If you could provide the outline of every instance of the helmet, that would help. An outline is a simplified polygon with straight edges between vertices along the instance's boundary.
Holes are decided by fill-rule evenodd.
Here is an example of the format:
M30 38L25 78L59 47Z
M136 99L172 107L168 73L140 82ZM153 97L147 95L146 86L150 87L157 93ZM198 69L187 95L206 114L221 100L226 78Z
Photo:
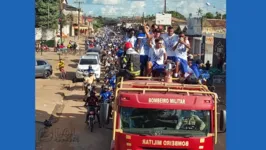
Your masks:
M131 43L132 42L126 42L125 45L125 47L124 47L126 50L133 47Z

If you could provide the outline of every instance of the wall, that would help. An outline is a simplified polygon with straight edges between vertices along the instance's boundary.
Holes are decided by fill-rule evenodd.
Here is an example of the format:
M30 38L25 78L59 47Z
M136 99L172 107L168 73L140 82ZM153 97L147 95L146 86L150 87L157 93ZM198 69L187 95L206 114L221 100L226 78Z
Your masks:
M192 54L201 54L201 45L202 39L198 37L193 37L193 41Z
M64 34L69 36L70 34L70 25L64 25L62 29L62 31ZM60 33L60 25L58 25L58 28L57 32Z
M187 35L200 35L202 34L201 29L201 18L189 18L187 21Z
M203 37L204 40L202 42L202 53L204 53L204 63L206 63L209 59L210 63L214 66L217 66L218 60L220 53L222 53L225 58L226 50L226 35L224 34L205 34Z
M226 28L220 27L203 27L202 32L203 33L218 33L225 34L226 32Z
M65 15L72 14L73 16L73 23L78 23L78 11L71 11L63 10L63 14ZM83 17L83 12L80 12L80 23L81 23L83 19L82 15Z
M47 29L35 28L35 40L42 40L40 39L45 40L53 40L56 34L55 30L49 29Z

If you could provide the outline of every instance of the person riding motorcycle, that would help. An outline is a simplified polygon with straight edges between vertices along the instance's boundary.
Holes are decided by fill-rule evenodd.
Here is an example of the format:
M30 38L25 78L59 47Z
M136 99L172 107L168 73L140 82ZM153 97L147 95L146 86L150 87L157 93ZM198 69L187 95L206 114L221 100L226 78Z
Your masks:
M96 96L96 88L97 87L93 86L91 92L90 97L87 97L85 106L87 106L88 111L87 111L85 123L87 123L89 118L89 114L90 116L89 112L93 110L94 111L96 112L94 114L96 115L99 125L100 129L101 128L101 124L100 117L98 113L98 109L95 108L99 107L99 103L98 105L99 101L98 98Z
M92 70L88 72L88 77L87 74L84 78L84 82L82 83L84 83L85 95L88 96L88 88L87 90L88 86L92 86L91 85L96 83L96 78L93 70Z

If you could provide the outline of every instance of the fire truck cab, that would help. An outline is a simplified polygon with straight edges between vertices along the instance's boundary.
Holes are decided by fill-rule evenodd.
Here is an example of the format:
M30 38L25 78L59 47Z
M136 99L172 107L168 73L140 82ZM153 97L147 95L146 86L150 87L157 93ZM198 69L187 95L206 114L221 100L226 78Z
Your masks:
M123 81L123 77L117 86L113 108L114 113L113 128L113 137L111 145L111 150L177 150L214 150L214 146L217 141L218 126L217 107L217 94L209 91L205 85L189 85L177 83L169 83L150 80L143 77L135 80ZM226 115L226 110L221 110L220 115L220 130L225 133Z

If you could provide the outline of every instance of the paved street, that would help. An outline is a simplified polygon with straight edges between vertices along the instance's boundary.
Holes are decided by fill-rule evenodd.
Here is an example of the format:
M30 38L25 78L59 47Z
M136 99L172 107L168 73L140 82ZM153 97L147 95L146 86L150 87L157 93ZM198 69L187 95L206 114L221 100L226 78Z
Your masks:
M112 132L112 127L111 123L107 128L98 128L97 123L93 133L91 133L84 122L86 110L83 106L85 104L82 100L84 93L80 90L81 84L73 85L70 79L74 76L75 70L75 60L77 60L79 56L62 56L65 62L68 80L63 81L58 79L59 71L55 69L58 61L58 55L54 52L47 52L42 55L36 53L36 58L42 58L46 60L53 65L54 71L54 75L49 79L36 79L36 149L39 150L106 150L110 149L110 144ZM218 143L215 148L215 150L225 150L225 134L219 134ZM55 122L52 127L48 129L44 129L44 126L40 123L49 118ZM217 90L218 94L222 97L222 101L225 101L225 87L218 87ZM70 84L74 86L72 91L69 91L63 88L63 84Z
M36 58L40 58L46 60L53 65L54 73L50 79L36 79L36 139L36 149L39 150L104 150L110 148L111 135L112 135L111 124L105 128L100 128L96 125L93 133L91 133L84 122L86 109L83 107L84 103L82 100L84 92L80 90L81 84L73 85L70 79L74 76L75 71L75 61L80 57L69 55L60 57L64 59L68 80L63 81L58 79L59 71L55 69L58 62L58 55L54 52L46 52L41 55L40 53L36 54ZM42 122L46 119L50 119L54 122L53 126L48 129L44 129ZM71 84L75 90L69 91L63 88L63 84ZM80 42L81 45L85 42Z

